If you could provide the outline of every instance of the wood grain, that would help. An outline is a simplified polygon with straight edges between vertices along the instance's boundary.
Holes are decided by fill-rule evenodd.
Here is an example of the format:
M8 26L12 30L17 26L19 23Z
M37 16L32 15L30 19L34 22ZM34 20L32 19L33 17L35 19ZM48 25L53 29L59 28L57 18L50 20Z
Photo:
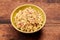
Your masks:
M0 24L0 40L60 40L60 24L55 25L57 24L48 24L43 27L44 28L39 31L35 33L31 34L25 34L21 33L14 29L12 25L10 24ZM54 27L53 28L53 26L54 26Z
M60 40L60 0L0 0L0 40ZM39 31L35 33L31 34L26 34L19 32L13 28L13 27L10 22L10 16L13 10L18 6L23 5L24 4L33 4L38 6L42 8L44 11L46 15L46 23L44 27Z
M5 0L0 0L0 23L3 23L4 22L5 23L5 21L4 20L7 20L10 21L10 16L12 12L17 6L28 3L27 4L34 4L42 8L44 10L47 18L47 22L46 23L56 23L57 24L57 23L60 24L59 20L60 21L60 3L57 3L57 2L54 3L54 2L53 3L50 3L48 2L49 0L46 0L44 1L44 0L39 1L39 0L31 0L29 1L29 0L7 0L5 1ZM58 1L58 0L55 0L55 1ZM6 21L7 24L8 22ZM52 0L50 0L52 2ZM9 22L9 23L11 23ZM60 2L60 1L59 1ZM3 22L2 21L3 21Z

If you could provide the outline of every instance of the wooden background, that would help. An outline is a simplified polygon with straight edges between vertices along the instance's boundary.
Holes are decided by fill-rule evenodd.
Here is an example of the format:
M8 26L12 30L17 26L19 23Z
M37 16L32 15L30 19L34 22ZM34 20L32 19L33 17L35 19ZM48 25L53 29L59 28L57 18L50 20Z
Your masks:
M0 40L60 40L60 0L0 0ZM33 34L25 34L21 33L14 29L10 22L10 17L11 13L13 10L14 9L18 6L24 4L28 4L26 3L30 4L34 4L40 7L45 11L47 19L46 22L45 26L42 28L43 29L38 32Z

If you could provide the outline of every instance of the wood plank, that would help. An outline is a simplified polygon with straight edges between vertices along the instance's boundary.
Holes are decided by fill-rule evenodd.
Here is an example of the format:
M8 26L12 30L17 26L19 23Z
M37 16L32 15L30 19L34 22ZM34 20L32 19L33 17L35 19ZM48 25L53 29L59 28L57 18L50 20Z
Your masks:
M18 32L9 24L0 24L0 40L17 40L18 38Z
M59 17L60 13L60 10L59 12L60 8L59 4L49 4L44 8L42 7L44 10L46 14L47 19L47 23L60 23L59 20L60 22L60 15ZM47 8L46 9L46 7L47 7Z
M0 0L0 22L1 23L5 22L4 21L4 20L8 20L9 22L11 13L13 10L14 9L18 6L26 3L30 4L34 4L40 7L45 11L47 18L47 23L56 23L60 24L59 20L60 22L60 3L49 3L48 0L45 1L41 0L42 1L36 0L27 1L25 0L17 0L19 1L15 0L5 0L7 1L3 0ZM3 19L3 22L1 22L2 21ZM32 2L31 3L31 1L32 1ZM17 5L16 6L16 4L17 4ZM7 21L6 22L7 24Z
M60 40L60 24L55 25L57 24L46 24L45 27L41 28L43 29L38 32L31 34L24 34L19 32L13 28L11 24L0 24L0 40Z
M47 25L47 27L45 27L41 30L43 30L42 33L41 37L38 39L43 40L60 40L60 34L59 29L60 31L60 26L56 25L51 24L53 25ZM60 24L59 23L59 25L60 25ZM53 26L54 26L54 27L53 28Z

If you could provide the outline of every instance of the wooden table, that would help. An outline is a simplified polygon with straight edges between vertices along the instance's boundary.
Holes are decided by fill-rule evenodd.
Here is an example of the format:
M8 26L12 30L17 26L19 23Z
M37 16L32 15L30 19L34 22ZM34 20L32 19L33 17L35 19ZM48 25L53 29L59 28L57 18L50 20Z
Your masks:
M60 0L0 0L0 40L60 40ZM14 29L10 22L10 15L13 10L14 9L18 6L24 4L28 4L26 3L30 4L34 4L40 7L45 11L47 19L46 22L45 26L38 32L33 34L25 34L21 33Z

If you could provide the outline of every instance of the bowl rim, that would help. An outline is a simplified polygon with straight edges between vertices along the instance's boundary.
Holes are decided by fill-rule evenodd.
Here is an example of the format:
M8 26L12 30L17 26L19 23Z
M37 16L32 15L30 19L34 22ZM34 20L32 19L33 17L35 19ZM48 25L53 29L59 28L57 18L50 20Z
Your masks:
M36 5L32 4L24 4L22 5L21 5L15 8L12 12L10 18L11 23L14 28L18 31L24 33L34 33L42 29L44 26L46 22L46 15L44 11L43 12L42 8ZM31 32L26 32L22 31L17 28L16 27L13 23L12 18L13 15L16 10L21 7L26 6L28 5L35 6L36 7L42 11L45 19L43 24L38 30Z

